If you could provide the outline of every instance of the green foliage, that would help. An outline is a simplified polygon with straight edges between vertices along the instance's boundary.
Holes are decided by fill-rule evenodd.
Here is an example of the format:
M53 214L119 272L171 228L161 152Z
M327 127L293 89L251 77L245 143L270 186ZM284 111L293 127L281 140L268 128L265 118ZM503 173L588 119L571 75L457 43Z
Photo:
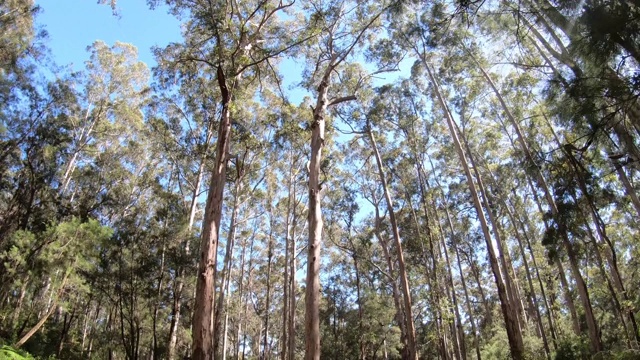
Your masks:
M585 359L590 357L588 346L583 338L573 337L562 340L558 345L558 348L554 357L554 360L572 360Z
M482 347L482 358L485 358L495 360L505 360L510 359L509 346L506 330L500 329L495 332L495 333L491 339Z
M18 349L15 349L7 345L3 345L0 349L0 360L35 360L32 356L26 352Z

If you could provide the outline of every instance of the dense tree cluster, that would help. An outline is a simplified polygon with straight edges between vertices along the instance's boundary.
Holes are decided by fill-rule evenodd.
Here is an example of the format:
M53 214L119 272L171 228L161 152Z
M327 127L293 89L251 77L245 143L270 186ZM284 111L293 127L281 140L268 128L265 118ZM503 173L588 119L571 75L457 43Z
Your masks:
M32 0L0 0L0 343L45 358L68 359L470 359L630 359L640 357L640 284L637 280L640 252L640 3L636 0L407 1L291 0L148 0L149 7L164 6L182 21L183 41L154 49L157 64L152 70L138 60L134 44L94 42L82 71L59 70L47 60L46 31L33 25L40 9ZM292 103L291 77L307 95L300 104ZM292 63L303 64L302 75L289 72ZM102 0L117 13L117 2Z

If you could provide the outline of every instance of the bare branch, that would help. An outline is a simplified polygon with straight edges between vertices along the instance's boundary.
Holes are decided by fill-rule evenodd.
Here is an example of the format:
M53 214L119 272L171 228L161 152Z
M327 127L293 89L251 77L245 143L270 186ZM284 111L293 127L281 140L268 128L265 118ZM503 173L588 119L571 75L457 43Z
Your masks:
M348 95L350 96L346 96L337 98L330 100L330 102L326 105L329 106L336 105L341 103L344 102L355 100L357 100L357 99L356 95Z

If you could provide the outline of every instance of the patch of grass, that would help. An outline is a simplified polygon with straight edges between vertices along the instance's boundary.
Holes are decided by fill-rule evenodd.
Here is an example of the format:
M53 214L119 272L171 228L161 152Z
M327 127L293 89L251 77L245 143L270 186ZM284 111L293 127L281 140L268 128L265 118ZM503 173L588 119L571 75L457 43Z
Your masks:
M0 360L33 360L34 358L26 352L15 349L9 346L3 345L5 346L0 347Z

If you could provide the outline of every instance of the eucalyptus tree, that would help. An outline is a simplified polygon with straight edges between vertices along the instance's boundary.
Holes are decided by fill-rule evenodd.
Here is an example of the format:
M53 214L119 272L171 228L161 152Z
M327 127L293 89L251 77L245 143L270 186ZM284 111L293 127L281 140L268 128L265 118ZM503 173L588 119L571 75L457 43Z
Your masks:
M305 146L309 141L309 133L300 125L300 120L308 117L308 105L304 102L298 106L287 103L276 106L277 128L273 136L273 151L286 159L286 162L279 161L269 167L276 167L279 174L281 187L278 191L286 195L286 199L281 199L278 205L280 213L284 212L284 221L283 228L285 253L284 257L283 294L282 342L280 347L282 359L296 359L297 340L296 331L298 325L297 316L298 301L297 303L298 283L295 276L298 270L298 242L303 235L306 224L303 218L304 212L306 168ZM277 105L282 99L272 98L272 104Z
M185 38L182 44L172 43L163 51L158 51L160 62L183 63L201 63L207 66L206 75L216 79L219 93L220 119L218 126L216 153L205 209L199 259L199 264L193 322L193 359L206 359L212 357L213 336L210 323L212 319L218 242L222 215L223 196L231 143L232 119L235 115L236 107L241 107L243 97L251 98L251 86L272 72L272 63L275 58L302 41L302 30L296 31L295 19L282 14L291 9L294 3L263 1L201 1L189 2L177 0L167 2L175 15L189 17L185 22ZM156 5L160 1L151 1Z
M595 147L618 148L612 156L616 158L618 150L632 159L637 157L637 147L633 127L636 116L637 100L635 100L633 82L624 75L629 64L615 65L611 56L626 52L633 54L633 49L622 47L616 48L625 36L616 33L634 22L623 22L621 27L606 36L611 36L612 43L605 47L600 43L600 50L593 46L603 39L594 39L594 31L604 35L601 28L586 20L596 11L604 15L615 7L603 4L587 3L577 17L569 17L558 8L546 2L526 2L532 16L518 12L519 18L531 34L532 42L549 67L554 69L556 81L550 86L552 93L560 93L565 95L548 102L550 109L562 122L562 126L567 126L576 134L582 134L587 139L584 145L566 144L584 152ZM564 218L559 208L567 204L560 197L554 199L550 187L536 165L536 183L543 189L554 219L554 223L547 236L548 241L558 238L563 245L569 258L572 272L576 279L580 297L586 316L591 346L595 352L603 349L587 288L579 267L576 248L568 238L566 225L558 224ZM593 216L596 228L602 230L602 226L598 226L597 216ZM634 172L633 161L629 165L629 171ZM566 35L567 43L560 37ZM532 153L525 147L525 154ZM615 134L615 141L610 134ZM569 22L575 23L569 27Z
M46 31L35 26L35 19L42 8L33 1L11 0L0 3L0 31L3 35L0 41L0 68L2 72L0 76L0 103L4 107L14 103L16 96L22 92L33 93L37 85L32 77L37 70L37 64L42 58L44 51L41 41L46 37Z
M78 164L91 164L92 154L97 151L104 151L117 144L125 141L124 134L129 135L131 140L135 139L136 132L142 129L143 115L140 108L146 99L145 93L149 79L149 72L145 64L137 60L137 50L133 45L117 42L111 47L98 40L89 49L91 54L86 66L86 75L76 80L81 84L80 107L75 107L70 119L72 144L67 151L66 163L60 176L61 192L73 200L74 191L71 186Z
M506 269L500 269L494 247L492 237L478 190L468 162L468 156L461 144L454 119L448 106L448 102L440 87L439 81L434 74L428 55L428 25L424 20L423 13L419 13L410 20L396 25L397 30L395 34L398 38L418 59L418 63L426 72L437 102L444 117L460 163L464 171L471 197L485 240L488 257L500 299L501 307L509 342L511 356L516 359L521 359L524 355L524 348L521 330L519 326L517 313L514 302L509 298L504 279Z
M400 284L401 283L404 306L404 313L406 329L405 335L407 340L407 353L409 358L413 359L417 358L417 347L415 335L415 327L412 309L411 293L408 276L407 266L405 262L403 247L400 237L400 232L386 175L379 149L372 128L372 120L379 116L373 108L367 115L367 121L365 125L365 131L368 137L368 141L374 156L385 200L393 237L398 264Z
M351 281L344 286L355 287L357 308L357 333L353 346L359 345L358 359L376 357L376 353L393 358L407 353L404 313L396 268L397 257L391 256L393 251L392 236L386 221L381 214L383 194L377 175L377 167L371 159L372 152L370 147L363 137L367 135L361 132L345 143L340 144L343 154L349 154L343 159L345 168L334 172L336 179L341 185L336 185L336 191L327 194L332 198L337 197L328 208L329 221L334 225L336 216L343 224L342 231L328 229L327 239L343 253L339 257L341 266L346 268L343 272L349 273ZM349 112L349 121L361 124L362 120L351 116L362 108L355 105L354 112ZM359 220L358 213L369 210L373 206L373 213L368 212ZM370 204L360 206L365 200Z
M155 95L150 102L148 119L149 125L153 130L154 143L159 153L163 154L163 159L175 174L173 189L166 189L180 194L184 214L188 217L185 236L179 244L173 244L176 255L173 259L176 273L172 290L173 298L167 357L173 359L176 355L176 348L186 340L179 336L186 324L182 315L186 299L185 294L193 293L189 289L193 272L192 249L195 245L197 232L193 228L201 218L198 211L201 204L199 199L208 178L207 165L210 161L210 145L214 136L214 119L219 116L217 105L213 97L212 84L210 80L199 76L197 71L181 78L177 84L168 80L175 70L171 69L157 68L156 75Z
M306 360L320 359L320 331L319 312L321 248L323 227L321 198L323 190L321 167L323 162L322 153L326 141L327 113L330 107L356 99L354 92L360 85L360 79L367 75L360 72L349 72L349 63L354 55L354 51L366 37L365 34L375 26L389 5L384 3L380 4L344 1L318 1L305 4L311 26L319 30L319 34L314 40L313 46L308 47L304 54L306 59L305 80L306 86L314 91L315 99L315 106L311 106L313 118L309 126L311 133L311 151L309 163L309 238L307 258L307 271L305 301L306 306L305 319L306 348L305 355ZM350 78L350 86L340 86L333 82L334 72L345 81Z

